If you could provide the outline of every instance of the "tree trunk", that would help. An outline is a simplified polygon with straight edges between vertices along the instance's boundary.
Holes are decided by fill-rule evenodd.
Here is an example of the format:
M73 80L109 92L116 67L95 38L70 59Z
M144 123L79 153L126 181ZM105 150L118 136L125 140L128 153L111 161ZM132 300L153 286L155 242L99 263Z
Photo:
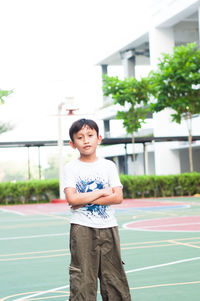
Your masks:
M186 118L187 118L186 122L187 120L188 131L188 135L189 151L189 158L190 172L193 172L194 171L193 164L192 146L192 115L193 114L189 113Z
M132 137L133 151L133 174L136 175L135 165L136 161L135 152L135 140L134 133L132 133Z
M193 162L192 147L192 136L189 132L188 140L189 144L189 158L190 168L190 172L193 172L194 170L193 166Z

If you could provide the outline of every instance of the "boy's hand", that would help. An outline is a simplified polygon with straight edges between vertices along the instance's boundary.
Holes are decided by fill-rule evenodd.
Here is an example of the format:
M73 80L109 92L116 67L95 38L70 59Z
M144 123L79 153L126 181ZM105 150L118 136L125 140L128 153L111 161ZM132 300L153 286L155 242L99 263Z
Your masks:
M98 190L102 193L104 194L102 195L103 197L107 196L111 196L109 195L113 194L113 189L110 187L106 187L108 188L105 188L101 190ZM86 206L84 205L75 205L71 207L73 208L72 209L76 210L80 208ZM94 201L90 202L92 203L88 203L92 205Z
M76 210L84 206L85 205L74 205L76 206L72 206L70 207L74 210Z
M111 187L106 187L108 188L104 188L103 191L103 196L108 196L112 194L113 192Z

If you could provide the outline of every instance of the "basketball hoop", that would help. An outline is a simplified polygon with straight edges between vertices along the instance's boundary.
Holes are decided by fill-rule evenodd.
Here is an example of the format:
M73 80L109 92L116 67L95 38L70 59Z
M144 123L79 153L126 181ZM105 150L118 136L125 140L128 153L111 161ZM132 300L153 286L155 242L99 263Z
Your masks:
M79 109L68 109L67 107L66 111L69 113L67 115L69 116L74 115L74 111L77 111Z

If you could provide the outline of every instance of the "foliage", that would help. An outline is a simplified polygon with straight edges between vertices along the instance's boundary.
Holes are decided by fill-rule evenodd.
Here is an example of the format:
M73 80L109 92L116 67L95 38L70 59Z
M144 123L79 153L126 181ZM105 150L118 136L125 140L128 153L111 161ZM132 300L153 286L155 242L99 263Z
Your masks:
M160 176L152 175L147 176L147 175L136 176L126 175L120 175L120 179L123 186L124 198L133 198L156 197L181 196L193 195L198 193L200 193L200 173L185 173L178 175L165 175Z
M10 182L4 183L0 183L0 204L20 204L29 203L48 202L52 199L54 198L58 198L59 194L59 184L58 180L33 180L29 181L19 182L14 183Z
M1 90L0 88L0 104L3 103L1 104L5 103L5 99L3 99L13 93L13 90Z
M12 130L14 127L14 126L9 123L4 123L0 122L0 134L1 134L8 131Z
M174 110L172 114L173 121L180 123L182 118L183 118L189 114L195 114L200 113L200 50L197 48L195 43L191 43L186 46L182 45L174 48L174 53L170 55L171 54L164 54L160 61L158 65L158 71L150 73L152 93L156 99L156 103L152 104L152 109L158 112L166 108L170 108Z
M123 186L124 198L166 197L173 196L184 196L198 194L200 193L200 173L185 173L178 175L170 175L160 176L150 175L148 176L144 175L140 176L120 175L120 179ZM5 183L0 183L0 205L21 204L30 203L49 202L53 199L59 197L59 182L57 178L53 180L35 180L13 183L9 182Z
M193 195L197 193L199 194L200 192L200 184L199 180L200 174L198 173L192 173L192 175L191 177L191 173L186 173L177 178L177 186L180 192L178 192L182 195Z
M140 81L132 77L121 80L117 77L110 77L106 75L103 75L103 92L105 96L110 96L114 99L114 104L119 104L123 109L118 111L116 117L118 119L123 120L123 125L127 133L132 135L133 151L133 162L135 162L135 153L134 148L135 136L134 132L137 132L145 121L147 114L149 110L148 106L148 102L150 97L149 88L149 81L148 77L146 78L141 78ZM135 172L135 164L134 166L134 174Z
M148 104L152 94L157 102L151 104L151 110L154 112L158 112L166 108L170 108L173 109L172 120L180 123L182 118L189 119L193 116L192 115L200 113L200 49L197 49L196 43L191 43L186 46L182 45L174 48L173 54L164 54L158 65L158 70L150 72L149 76L140 80L132 77L119 80L118 77L110 77L106 75L103 75L103 92L105 96L110 96L114 99L114 104L118 104L125 108L128 107L127 110L118 111L116 118L123 119L123 124L126 129L127 133L131 134L138 131L144 121L149 110Z
M190 43L185 46L183 45L174 48L173 54L164 54L158 65L158 71L150 73L152 93L156 99L156 103L152 104L151 105L152 110L158 112L166 108L170 108L174 111L171 115L174 122L180 123L182 119L186 119L188 130L189 153L190 171L193 172L192 143L192 118L194 114L200 114L200 49L197 49L196 43Z
M137 132L144 122L148 111L147 105L150 97L149 90L149 78L142 78L140 81L133 77L129 78L125 78L124 80L119 80L118 77L110 77L106 75L103 75L103 92L105 96L110 96L114 99L114 104L118 104L123 107L127 108L126 110L122 110L117 112L117 118L123 120L123 124L127 132L132 135L134 131Z
M4 104L5 102L5 97L6 97L13 93L13 90L1 90L0 88L0 104ZM1 134L8 131L13 129L13 125L12 125L8 123L4 123L0 122L0 134Z

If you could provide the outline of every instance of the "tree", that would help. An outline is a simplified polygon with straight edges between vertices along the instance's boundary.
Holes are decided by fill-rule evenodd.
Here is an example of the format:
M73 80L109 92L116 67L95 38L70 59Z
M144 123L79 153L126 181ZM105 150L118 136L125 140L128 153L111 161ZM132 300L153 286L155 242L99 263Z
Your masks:
M9 124L11 123L6 123L0 122L0 134L1 134L8 131L13 129L13 125Z
M151 105L153 111L158 112L166 108L170 108L173 109L172 120L180 124L182 120L186 120L188 129L189 155L190 169L191 173L193 170L192 147L192 119L194 115L200 113L200 50L197 48L195 43L190 43L185 46L183 45L175 47L173 54L163 54L158 65L158 70L150 73L152 92L157 102Z
M0 88L0 104L4 104L5 102L5 97L6 97L13 93L13 90L1 90ZM13 129L13 126L12 125L8 123L4 123L0 122L0 134L1 134L8 131Z
M0 88L0 104L1 104L5 103L5 99L3 99L13 93L13 90L1 90Z
M104 74L103 79L103 92L105 96L110 96L114 99L114 104L118 104L124 108L123 110L117 112L116 119L123 119L123 125L127 133L132 135L132 140L133 146L135 139L135 132L137 132L145 121L147 114L149 110L148 106L148 102L150 97L149 88L149 78L141 78L141 80L136 80L138 79L132 77L130 78L126 78L123 80L119 80L118 77L110 77ZM133 159L135 162L135 152L133 152Z

